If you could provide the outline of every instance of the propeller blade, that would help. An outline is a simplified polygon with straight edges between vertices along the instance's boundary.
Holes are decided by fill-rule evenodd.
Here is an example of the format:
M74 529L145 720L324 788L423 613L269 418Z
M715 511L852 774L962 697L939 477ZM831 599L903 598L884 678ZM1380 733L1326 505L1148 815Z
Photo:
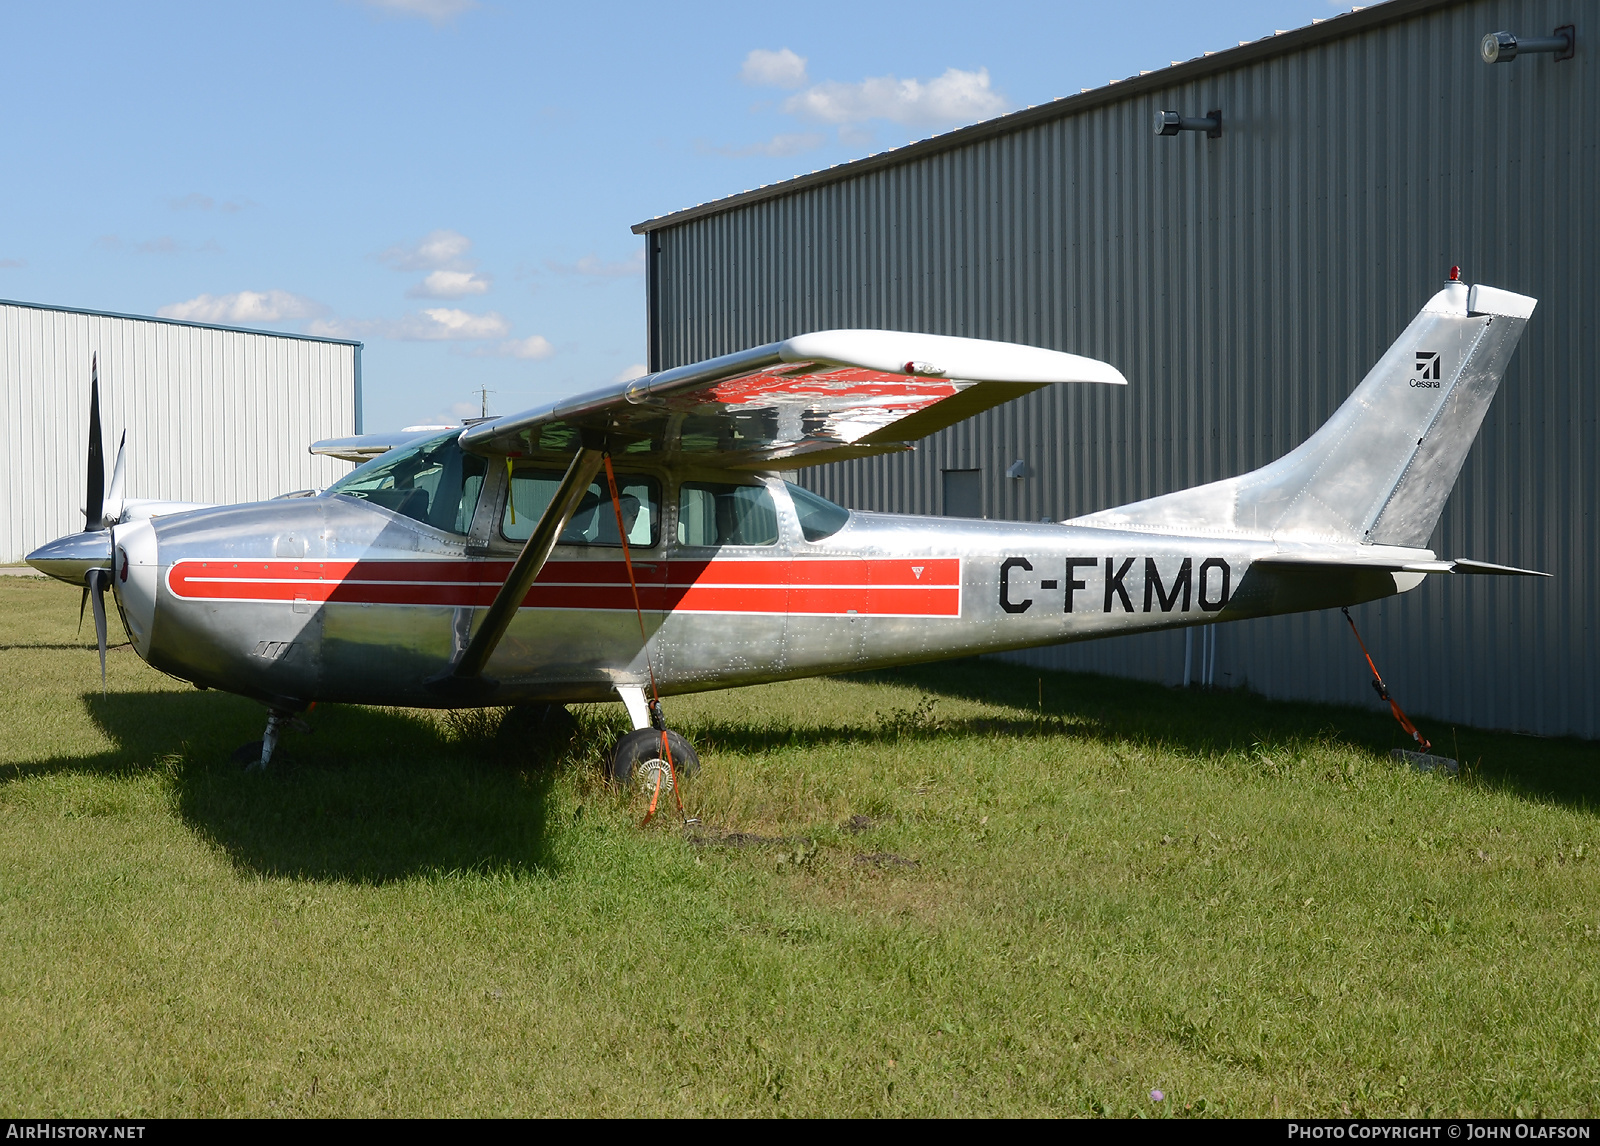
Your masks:
M103 508L103 523L108 527L121 519L125 494L125 456L126 430L120 439L109 488L105 496Z
M104 593L110 582L110 572L102 569L94 569L89 571L87 579L88 586L92 591L93 609L102 677L102 692L104 697L106 691L107 620L104 597Z
M86 519L85 531L99 530L103 518L105 477L101 425L99 406L98 371L98 353L92 357L92 373L87 464L86 503L84 510Z
M86 584L82 592L80 603L80 612L78 622L78 632L80 635L85 611L87 605L90 591Z

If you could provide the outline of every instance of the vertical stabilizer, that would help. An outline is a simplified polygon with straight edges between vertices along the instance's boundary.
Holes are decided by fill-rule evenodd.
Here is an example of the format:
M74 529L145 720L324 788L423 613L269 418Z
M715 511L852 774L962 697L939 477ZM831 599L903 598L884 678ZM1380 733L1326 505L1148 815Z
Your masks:
M1299 447L1270 465L1243 475L1075 519L1074 524L1181 532L1210 532L1289 539L1368 543L1423 547L1431 535L1536 301L1495 288L1452 282L1432 298L1333 416Z

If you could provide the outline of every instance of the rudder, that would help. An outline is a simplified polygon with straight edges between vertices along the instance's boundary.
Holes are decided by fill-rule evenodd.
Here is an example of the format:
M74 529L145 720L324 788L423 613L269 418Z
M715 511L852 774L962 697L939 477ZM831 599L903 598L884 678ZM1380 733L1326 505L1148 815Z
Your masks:
M1466 308L1468 321L1484 325L1449 386L1443 388L1432 417L1395 482L1379 506L1363 538L1368 543L1424 547L1435 528L1536 302L1531 298L1488 287L1471 287Z

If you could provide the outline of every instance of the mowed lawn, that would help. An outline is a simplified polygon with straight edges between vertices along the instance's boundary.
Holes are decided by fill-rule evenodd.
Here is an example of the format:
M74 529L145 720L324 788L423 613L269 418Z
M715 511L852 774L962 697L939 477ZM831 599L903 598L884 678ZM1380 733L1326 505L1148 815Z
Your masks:
M641 830L641 804L600 784L597 761L621 725L619 705L582 708L572 744L545 744L481 716L320 706L266 774L244 772L229 753L261 732L260 706L168 679L116 647L102 698L92 639L75 633L78 593L57 583L0 577L0 1113L7 1115L1036 1114L1597 1114L1600 1071L1600 746L1424 725L1468 766L1460 780L1412 773L1386 758L1403 737L1385 712L1298 706L972 661L668 700L666 710L706 759L685 798L704 826L685 832L671 806Z

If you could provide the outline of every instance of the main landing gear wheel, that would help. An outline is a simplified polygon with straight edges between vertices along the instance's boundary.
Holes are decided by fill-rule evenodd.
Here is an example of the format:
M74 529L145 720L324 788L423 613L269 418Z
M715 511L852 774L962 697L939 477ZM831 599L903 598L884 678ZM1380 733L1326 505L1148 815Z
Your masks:
M653 789L658 785L663 793L672 791L672 771L681 776L692 776L698 772L700 765L698 756L683 735L671 730L666 731L667 746L671 756L672 770L668 766L662 751L662 732L647 728L630 732L619 739L608 761L607 778L621 788L637 783Z

